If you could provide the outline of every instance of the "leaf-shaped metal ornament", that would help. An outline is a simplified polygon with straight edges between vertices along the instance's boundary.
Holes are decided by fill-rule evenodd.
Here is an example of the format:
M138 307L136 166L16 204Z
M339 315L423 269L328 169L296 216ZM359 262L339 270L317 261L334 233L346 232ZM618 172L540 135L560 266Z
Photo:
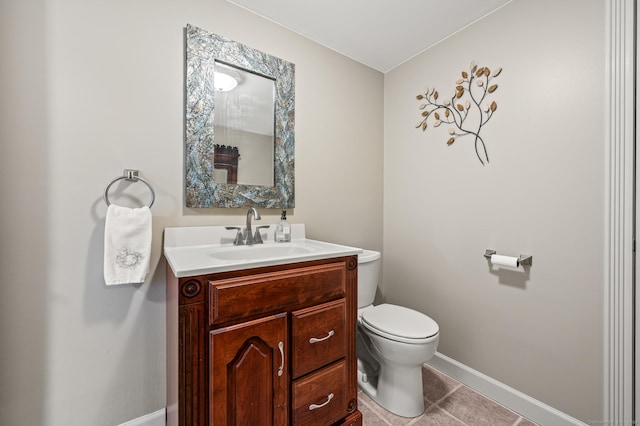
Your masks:
M462 78L455 81L455 90L449 98L445 97L442 103L438 103L439 93L434 87L428 87L424 93L416 96L417 100L425 100L418 105L423 118L416 126L424 131L428 128L427 122L432 115L434 119L432 127L436 128L446 124L451 125L446 129L451 137L447 140L447 145L452 145L458 137L471 135L475 139L473 145L478 159L483 166L489 162L487 150L484 140L480 134L483 126L490 120L497 108L497 103L486 98L498 89L498 85L490 83L492 79L500 75L502 71L501 66L492 70L488 67L480 67L472 60L468 71L461 71ZM479 100L487 101L481 106ZM476 84L472 88L471 83L475 80Z

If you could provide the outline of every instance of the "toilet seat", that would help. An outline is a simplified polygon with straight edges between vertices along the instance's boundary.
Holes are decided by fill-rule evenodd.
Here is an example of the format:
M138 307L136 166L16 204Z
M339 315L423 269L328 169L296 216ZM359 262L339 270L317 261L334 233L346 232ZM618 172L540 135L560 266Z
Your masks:
M414 344L428 343L438 334L439 330L438 324L431 318L417 311L408 308L390 304L380 304L364 310L360 316L362 325L370 331L376 334L398 342Z

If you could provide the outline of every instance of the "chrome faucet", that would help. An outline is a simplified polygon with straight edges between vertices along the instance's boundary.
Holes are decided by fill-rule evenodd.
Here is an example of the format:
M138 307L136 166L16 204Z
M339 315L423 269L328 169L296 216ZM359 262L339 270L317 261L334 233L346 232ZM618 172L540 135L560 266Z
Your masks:
M251 216L253 215L255 218L255 220L261 220L261 216L257 209L253 207L248 209L246 220L246 230L245 245L253 245L255 241L252 231L251 222Z

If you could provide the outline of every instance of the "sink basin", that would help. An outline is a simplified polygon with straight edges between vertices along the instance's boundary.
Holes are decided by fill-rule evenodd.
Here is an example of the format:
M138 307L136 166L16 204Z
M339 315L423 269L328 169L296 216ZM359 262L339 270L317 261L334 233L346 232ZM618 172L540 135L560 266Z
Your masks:
M175 276L179 278L183 277L259 267L345 256L361 253L362 249L304 238L304 225L293 225L292 227L293 237L291 242L283 243L267 242L250 246L235 246L230 242L229 233L222 227L199 227L165 228L165 235L164 254Z
M212 248L210 252L210 256L221 261L240 261L263 260L284 257L289 257L303 255L312 253L318 249L317 245L306 239L304 242L299 242L276 244L264 244L249 246L234 246L230 247L224 246Z

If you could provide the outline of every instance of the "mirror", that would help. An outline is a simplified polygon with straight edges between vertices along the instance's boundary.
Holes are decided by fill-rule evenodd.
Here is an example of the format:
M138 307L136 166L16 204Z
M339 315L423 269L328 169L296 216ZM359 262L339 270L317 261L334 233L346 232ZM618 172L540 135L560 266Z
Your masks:
M268 186L274 186L274 143L275 109L274 98L275 80L267 76L258 75L242 69L215 60L214 69L214 106L214 124L216 144L214 151L214 181L221 183L235 183ZM227 181L216 178L220 170L232 171L234 175L227 174Z
M185 185L186 207L232 207L295 208L294 185L294 157L295 65L247 46L187 24L186 30Z

